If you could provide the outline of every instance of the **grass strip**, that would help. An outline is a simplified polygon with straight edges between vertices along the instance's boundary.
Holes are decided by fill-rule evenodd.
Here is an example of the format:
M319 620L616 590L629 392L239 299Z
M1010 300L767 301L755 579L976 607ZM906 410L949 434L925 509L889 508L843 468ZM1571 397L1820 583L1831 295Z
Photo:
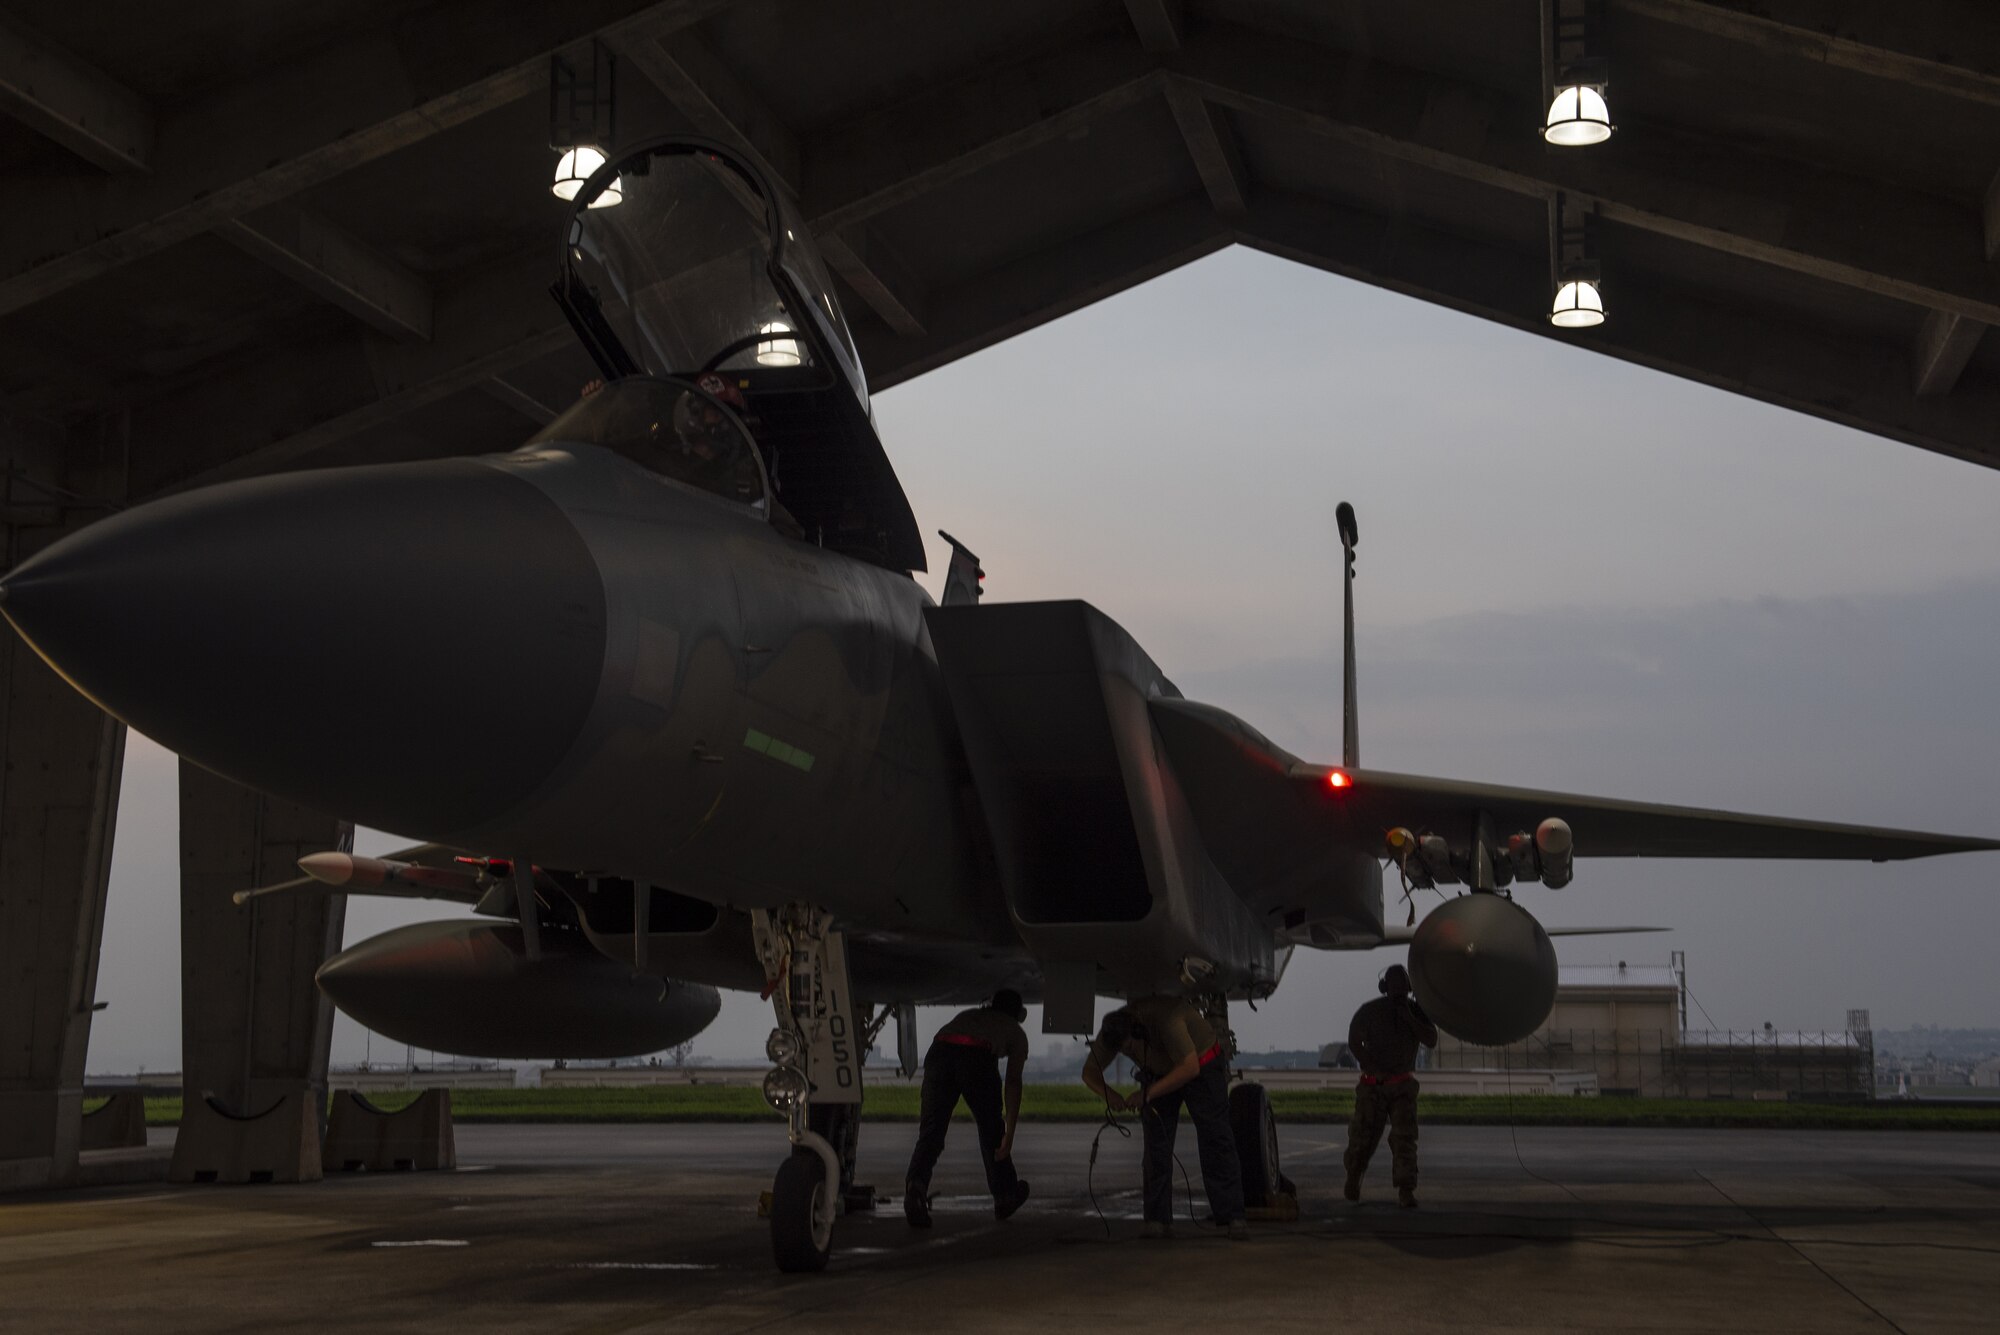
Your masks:
M2000 1108L1945 1108L1896 1103L1828 1104L1623 1098L1536 1097L1424 1095L1421 1115L1427 1125L1589 1126L1651 1128L1951 1130L2000 1131ZM717 1123L778 1121L755 1087L701 1085L600 1089L458 1090L453 1093L453 1115L457 1123ZM1101 1115L1101 1104L1081 1085L1028 1085L1024 1092L1022 1119L1031 1122L1095 1122ZM1352 1094L1323 1091L1276 1089L1270 1093L1277 1120L1289 1123L1343 1123L1352 1112ZM871 1086L867 1096L867 1117L880 1122L916 1121L920 1092L914 1086ZM177 1125L181 1109L180 1098L147 1098L148 1125ZM367 1096L374 1105L393 1112L415 1099L414 1091L385 1091Z

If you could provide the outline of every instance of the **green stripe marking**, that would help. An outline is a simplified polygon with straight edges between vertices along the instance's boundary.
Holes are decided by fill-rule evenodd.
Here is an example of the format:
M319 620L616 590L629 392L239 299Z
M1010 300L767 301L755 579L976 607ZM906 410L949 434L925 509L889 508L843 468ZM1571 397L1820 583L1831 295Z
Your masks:
M810 772L815 762L815 757L810 753L774 738L755 729L751 729L746 732L743 744L745 748L791 766L803 772Z

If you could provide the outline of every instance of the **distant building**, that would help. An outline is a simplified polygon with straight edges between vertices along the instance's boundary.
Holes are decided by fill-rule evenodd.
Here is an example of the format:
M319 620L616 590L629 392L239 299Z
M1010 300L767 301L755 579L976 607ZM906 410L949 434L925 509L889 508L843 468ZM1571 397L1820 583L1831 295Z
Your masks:
M1973 1066L1969 1083L1974 1087L1987 1088L2000 1087L2000 1056L1993 1056L1977 1063Z
M1849 1029L1835 1032L1688 1029L1684 955L1675 951L1668 965L1562 966L1552 1014L1525 1042L1502 1049L1466 1044L1446 1036L1428 1064L1434 1068L1593 1071L1603 1094L1660 1097L1731 1098L1810 1096L1841 1098L1871 1098L1874 1088L1874 1057L1866 1010L1849 1011Z

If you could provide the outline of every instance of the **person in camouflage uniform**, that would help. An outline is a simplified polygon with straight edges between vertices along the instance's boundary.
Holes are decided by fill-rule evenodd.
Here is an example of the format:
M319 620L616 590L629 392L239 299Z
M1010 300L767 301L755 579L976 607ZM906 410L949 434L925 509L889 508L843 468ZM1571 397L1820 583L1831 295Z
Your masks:
M1393 1163L1392 1176L1401 1206L1415 1209L1417 1174L1417 1099L1419 1086L1413 1074L1419 1047L1436 1047L1439 1032L1413 997L1409 975L1403 965L1391 965L1377 983L1383 995L1361 1006L1350 1023L1349 1046L1361 1069L1344 1161L1346 1172L1344 1195L1350 1203L1360 1200L1361 1179L1387 1125Z

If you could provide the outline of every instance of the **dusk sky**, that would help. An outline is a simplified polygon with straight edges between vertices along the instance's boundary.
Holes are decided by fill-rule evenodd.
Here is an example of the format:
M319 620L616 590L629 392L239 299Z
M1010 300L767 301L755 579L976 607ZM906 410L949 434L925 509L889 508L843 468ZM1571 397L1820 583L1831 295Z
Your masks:
M1123 624L1189 696L1228 708L1307 760L1338 758L1338 500L1358 508L1361 754L1369 767L1765 813L2000 835L2000 714L1990 702L2000 651L2000 474L1620 362L1522 333L1254 253L1233 249L878 396L879 427L932 547L928 589L941 587L946 527L982 556L990 601L1083 597ZM1658 923L1672 933L1557 942L1566 963L1661 963L1681 949L1698 1006L1718 1027L1841 1028L1847 1007L1870 1007L1878 1026L2000 1024L1992 947L2000 853L1887 865L1582 861L1569 889L1524 888L1520 899L1547 924ZM128 759L89 1068L95 1073L178 1066L179 1006L173 758L134 736ZM1233 1014L1245 1048L1314 1046L1338 1036L1392 955L1299 952L1271 1003ZM753 997L731 996L697 1052L748 1059L761 1049L770 1011ZM349 907L347 941L452 909L360 898ZM363 1032L341 1020L335 1060L360 1059Z

